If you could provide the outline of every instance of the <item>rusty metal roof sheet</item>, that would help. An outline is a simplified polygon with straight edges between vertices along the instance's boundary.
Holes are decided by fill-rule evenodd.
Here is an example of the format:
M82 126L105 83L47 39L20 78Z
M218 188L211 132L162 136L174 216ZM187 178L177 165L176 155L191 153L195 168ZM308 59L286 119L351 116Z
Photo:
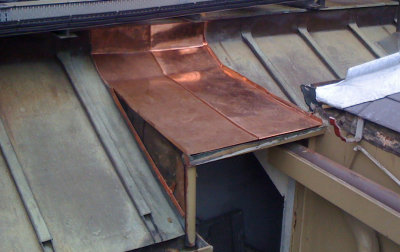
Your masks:
M185 153L191 155L302 130L320 126L321 121L303 112L294 106L278 98L256 84L221 64L204 39L204 24L179 23L171 24L133 27L129 26L107 29L96 29L92 31L93 57L102 77L120 96L130 107ZM126 51L115 50L120 43Z

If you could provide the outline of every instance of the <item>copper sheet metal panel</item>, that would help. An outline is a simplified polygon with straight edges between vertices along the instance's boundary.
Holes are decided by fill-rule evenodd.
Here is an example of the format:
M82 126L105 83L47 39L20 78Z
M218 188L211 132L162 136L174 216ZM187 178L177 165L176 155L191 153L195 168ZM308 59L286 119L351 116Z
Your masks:
M141 29L125 25L127 36L121 36L122 28L98 29L92 30L93 57L99 71L106 83L116 90L119 96L135 111L181 150L190 155L210 151L322 125L320 121L295 107L281 100L251 81L222 65L213 53L204 38L204 24L182 23L178 24L154 25L149 29L142 29L143 35L137 35L137 40L131 40L133 33ZM148 44L152 44L147 51L142 49ZM147 37L150 41L144 42L144 46L139 46ZM119 40L124 49L118 49Z

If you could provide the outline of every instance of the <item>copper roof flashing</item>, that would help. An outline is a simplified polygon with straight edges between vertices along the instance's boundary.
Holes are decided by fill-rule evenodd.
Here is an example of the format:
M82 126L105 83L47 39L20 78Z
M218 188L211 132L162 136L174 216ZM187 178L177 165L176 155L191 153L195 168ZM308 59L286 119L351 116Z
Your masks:
M204 34L207 23L180 23L176 24L148 25L137 26L130 25L92 30L92 52L95 63L102 78L126 103L132 109L187 155L197 154L265 139L320 126L322 122L317 118L284 101L241 75L221 64L207 43Z

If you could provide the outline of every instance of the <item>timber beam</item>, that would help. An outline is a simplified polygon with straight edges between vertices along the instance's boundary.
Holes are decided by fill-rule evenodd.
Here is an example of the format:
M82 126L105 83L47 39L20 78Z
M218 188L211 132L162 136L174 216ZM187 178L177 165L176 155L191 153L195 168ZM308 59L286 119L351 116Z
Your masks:
M400 196L392 191L329 159L298 144L289 144L287 145L272 148L263 154L268 155L268 162L274 167L282 171L308 188L327 200L389 238L400 245Z

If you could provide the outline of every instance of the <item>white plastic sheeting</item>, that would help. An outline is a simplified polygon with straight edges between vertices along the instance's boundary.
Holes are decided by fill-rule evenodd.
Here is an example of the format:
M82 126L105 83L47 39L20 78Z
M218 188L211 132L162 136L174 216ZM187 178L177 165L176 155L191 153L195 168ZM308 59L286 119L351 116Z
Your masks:
M400 53L396 53L358 66L350 68L348 71L346 79L338 83L319 87L316 88L316 99L320 102L341 109L367 102L383 98L389 95L400 92Z

